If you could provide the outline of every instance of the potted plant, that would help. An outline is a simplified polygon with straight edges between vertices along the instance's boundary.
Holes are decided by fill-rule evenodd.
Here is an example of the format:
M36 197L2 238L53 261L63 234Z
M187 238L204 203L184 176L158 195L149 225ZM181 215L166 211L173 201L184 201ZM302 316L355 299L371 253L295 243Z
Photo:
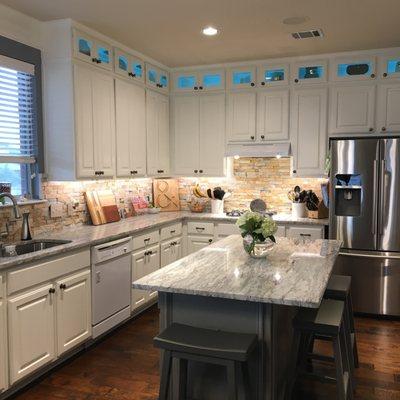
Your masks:
M265 216L259 213L250 211L240 216L236 224L241 231L241 234L243 238L243 245L246 252L251 256L255 258L260 258L265 257L267 253L274 245L276 241L274 235L277 230L277 225L269 216Z

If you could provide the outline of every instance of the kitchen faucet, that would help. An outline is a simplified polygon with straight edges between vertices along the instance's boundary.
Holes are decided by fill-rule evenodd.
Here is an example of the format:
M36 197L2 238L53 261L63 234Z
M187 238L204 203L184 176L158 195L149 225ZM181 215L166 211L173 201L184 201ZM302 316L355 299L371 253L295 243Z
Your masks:
M0 200L4 198L8 198L12 201L14 213L14 215L16 219L20 219L21 217L16 198L12 195L10 193L4 192L0 194ZM2 241L1 239L6 238L9 234L9 225L7 221L6 223L6 228L5 232L1 232L0 234L0 252L2 248Z

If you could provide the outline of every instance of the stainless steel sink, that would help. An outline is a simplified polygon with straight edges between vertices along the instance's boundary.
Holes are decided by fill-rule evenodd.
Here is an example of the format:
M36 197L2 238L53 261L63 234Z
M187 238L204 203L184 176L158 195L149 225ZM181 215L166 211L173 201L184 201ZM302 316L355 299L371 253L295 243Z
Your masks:
M7 245L5 245L1 248L0 257L13 257L43 250L62 245L67 244L72 242L69 240L56 240L49 239L45 240L33 240L24 242L20 242Z

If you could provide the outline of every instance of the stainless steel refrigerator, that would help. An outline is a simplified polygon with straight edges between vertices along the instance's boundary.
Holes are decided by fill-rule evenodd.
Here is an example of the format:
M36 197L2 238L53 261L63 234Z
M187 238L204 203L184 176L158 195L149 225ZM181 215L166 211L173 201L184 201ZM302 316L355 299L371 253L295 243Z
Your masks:
M355 138L353 139L331 139L330 208L330 238L343 240L343 248L337 262L335 272L353 276L352 291L355 312L400 316L400 138Z

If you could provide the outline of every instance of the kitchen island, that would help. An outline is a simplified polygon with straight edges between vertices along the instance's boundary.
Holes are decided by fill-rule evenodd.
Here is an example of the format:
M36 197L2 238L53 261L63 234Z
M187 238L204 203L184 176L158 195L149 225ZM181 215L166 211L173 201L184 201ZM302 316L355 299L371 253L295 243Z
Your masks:
M308 241L279 238L277 243L265 259L252 259L244 252L241 236L233 235L157 271L133 283L134 288L159 291L160 331L175 322L200 327L236 332L257 334L259 341L258 345L249 362L253 400L268 400L283 399L286 378L292 334L291 320L299 307L319 307L341 245L341 241L323 240ZM188 398L211 400L223 399L226 392L224 371L215 366L206 366L193 363L189 366ZM241 393L239 399L245 399Z

